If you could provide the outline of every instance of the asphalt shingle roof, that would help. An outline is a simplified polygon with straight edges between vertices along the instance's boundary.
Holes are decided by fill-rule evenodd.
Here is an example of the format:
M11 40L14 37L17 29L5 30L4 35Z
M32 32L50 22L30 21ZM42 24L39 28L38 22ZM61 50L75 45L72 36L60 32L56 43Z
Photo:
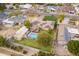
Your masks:
M0 21L2 21L8 18L8 15L2 12L0 12Z
M22 16L16 16L8 19L11 21L14 21L16 23L23 23L26 19L26 17Z

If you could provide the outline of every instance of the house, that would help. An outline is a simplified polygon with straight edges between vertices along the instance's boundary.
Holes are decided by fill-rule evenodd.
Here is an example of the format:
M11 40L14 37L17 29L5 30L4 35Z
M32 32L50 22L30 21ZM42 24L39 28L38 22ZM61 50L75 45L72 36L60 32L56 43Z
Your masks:
M79 4L75 6L76 13L79 13Z
M14 36L16 38L14 39L21 40L28 30L24 25L23 27L18 30L15 34Z
M45 30L48 30L49 28L53 29L54 27L54 23L56 22L52 21L54 22L50 21L41 21L35 20L37 21L32 21L31 23L31 27L32 31L37 31L35 32L39 31L39 28L41 28Z
M13 4L6 4L6 9L9 9L13 7Z
M10 27L17 24L18 25L23 26L24 24L25 19L26 21L26 17L22 16L13 16L4 20L2 20L2 24L6 26Z
M68 40L74 40L74 38L78 38L79 40L79 29L70 27L66 27L68 28L65 28L65 39Z
M63 6L58 6L57 8L57 12L61 12L62 10L62 12L71 13L71 12L75 13L75 8L73 6L69 6L65 5Z
M40 10L44 10L46 8L42 5L41 6L40 4L38 9Z
M49 28L53 29L54 27L54 23L56 22L52 21L41 21L40 23L40 27L43 29L48 30Z
M12 17L7 20L12 21L16 24L23 25L24 25L24 21L26 20L26 17L22 16L14 16Z
M3 12L0 12L0 24L2 24L2 21L7 19L8 17L8 15Z
M22 4L20 5L19 5L21 9L28 9L32 7L32 5L30 4Z
M57 8L57 6L47 6L47 11L50 12L55 12Z
M79 4L77 2L76 4L74 3L72 4L76 11L76 13L79 13Z
M11 21L7 19L5 20L3 20L2 23L4 26L9 27L13 26L14 25L14 21Z
M79 28L79 17L74 17L76 18L71 18L69 21L69 25L76 26L77 27L78 26Z

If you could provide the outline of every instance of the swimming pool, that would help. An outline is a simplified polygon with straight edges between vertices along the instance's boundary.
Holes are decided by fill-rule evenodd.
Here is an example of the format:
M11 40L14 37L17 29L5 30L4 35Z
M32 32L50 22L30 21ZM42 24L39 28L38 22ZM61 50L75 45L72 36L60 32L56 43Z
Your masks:
M32 32L28 34L28 37L33 39L37 39L38 35L37 33Z

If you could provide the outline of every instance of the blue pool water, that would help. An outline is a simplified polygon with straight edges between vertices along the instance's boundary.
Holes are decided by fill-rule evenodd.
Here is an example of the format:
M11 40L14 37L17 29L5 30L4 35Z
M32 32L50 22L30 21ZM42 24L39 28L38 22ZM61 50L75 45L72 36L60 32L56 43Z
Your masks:
M28 34L28 37L33 39L37 39L38 35L39 34L35 33L32 32Z

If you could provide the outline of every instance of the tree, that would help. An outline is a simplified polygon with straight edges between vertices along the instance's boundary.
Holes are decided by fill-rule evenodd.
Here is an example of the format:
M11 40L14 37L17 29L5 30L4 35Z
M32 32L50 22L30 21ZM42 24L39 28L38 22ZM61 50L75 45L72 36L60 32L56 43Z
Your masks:
M14 6L17 8L15 9L19 9L19 4L15 3L13 3L13 7Z
M6 7L4 3L1 3L0 6L0 12L5 11L3 10L7 8Z
M73 54L79 56L79 41L72 40L68 42L67 47L68 45L68 50Z
M19 46L16 46L15 49L17 51L22 51L23 47Z
M4 39L1 35L0 38L0 46L4 46L5 44L5 37Z
M54 56L53 51L52 53L50 52L39 51L38 54L38 56Z
M24 24L26 27L27 28L31 29L30 28L30 21L28 20L27 19L24 23Z
M60 12L58 16L58 17L59 20L57 21L62 22L64 19L64 12Z
M50 35L53 34L53 29L49 28L47 31Z
M41 31L38 35L38 43L42 45L47 46L51 45L52 41L51 42L52 38L51 36L48 32L44 31Z
M57 29L57 25L58 25L57 21L55 21L54 28L55 29Z
M23 50L23 54L27 54L28 52L25 50Z

